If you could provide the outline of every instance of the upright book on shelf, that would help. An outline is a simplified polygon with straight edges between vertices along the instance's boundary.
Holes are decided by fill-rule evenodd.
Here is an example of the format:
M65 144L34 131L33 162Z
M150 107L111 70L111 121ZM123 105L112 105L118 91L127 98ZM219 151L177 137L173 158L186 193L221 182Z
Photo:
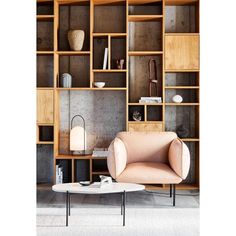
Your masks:
M105 48L104 53L103 67L103 70L106 70L107 68L107 66L108 62L107 64L108 60L108 48Z

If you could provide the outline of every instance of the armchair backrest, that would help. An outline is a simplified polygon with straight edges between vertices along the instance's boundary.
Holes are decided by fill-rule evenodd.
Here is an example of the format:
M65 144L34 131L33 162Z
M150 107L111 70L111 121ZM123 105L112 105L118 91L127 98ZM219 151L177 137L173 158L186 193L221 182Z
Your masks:
M171 142L177 137L176 133L172 132L119 132L116 137L122 140L126 148L127 154L127 164L137 162L157 162L168 163L168 153Z

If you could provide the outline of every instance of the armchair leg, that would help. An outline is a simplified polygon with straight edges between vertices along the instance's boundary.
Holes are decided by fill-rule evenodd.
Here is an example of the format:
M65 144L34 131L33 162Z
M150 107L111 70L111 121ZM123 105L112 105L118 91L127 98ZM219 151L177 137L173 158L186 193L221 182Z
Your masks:
M172 198L172 184L170 184L170 198Z
M175 206L175 202L176 192L176 186L177 185L173 184L173 206Z

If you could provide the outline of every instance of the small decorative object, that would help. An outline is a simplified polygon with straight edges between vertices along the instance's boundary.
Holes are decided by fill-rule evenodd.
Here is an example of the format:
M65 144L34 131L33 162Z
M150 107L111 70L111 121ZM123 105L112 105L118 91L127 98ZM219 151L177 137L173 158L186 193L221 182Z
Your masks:
M185 138L189 136L189 133L188 129L183 126L185 125L181 125L177 127L176 132L179 138Z
M123 59L117 59L116 61L117 69L124 69L124 64L125 60Z
M71 50L77 51L81 51L81 50L83 46L85 36L85 32L82 30L70 30L68 33L68 39Z
M162 103L162 98L160 97L142 97L139 99L139 103Z
M174 95L176 96L173 96L172 101L175 103L181 103L183 100L182 96L178 95Z
M81 184L83 186L88 186L92 184L94 182L86 181L80 181L79 184Z
M107 69L108 59L108 48L105 48L104 53L103 67L103 70L106 70Z
M105 82L94 82L94 86L98 88L103 88L105 86Z
M65 88L69 88L72 87L72 76L68 73L63 73L61 76L61 86Z
M148 63L149 65L149 96L152 97L152 85L153 85L156 91L156 96L158 96L158 86L157 73L156 60L152 59L150 59ZM153 69L153 73L152 71Z
M108 186L112 184L112 178L108 176L105 176L101 175L99 176L101 180L100 183L100 188L102 188Z
M138 111L134 111L132 116L134 121L141 121L142 117L141 113Z

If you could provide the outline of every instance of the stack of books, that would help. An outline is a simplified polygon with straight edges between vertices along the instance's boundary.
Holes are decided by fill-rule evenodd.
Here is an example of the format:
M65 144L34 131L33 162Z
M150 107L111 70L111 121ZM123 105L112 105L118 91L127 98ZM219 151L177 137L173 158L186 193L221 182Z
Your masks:
M92 155L94 157L107 157L108 155L108 149L106 148L94 148Z
M139 101L139 103L162 103L162 98L160 97L141 97Z
M63 167L61 167L58 165L56 165L56 184L62 184L63 182Z

